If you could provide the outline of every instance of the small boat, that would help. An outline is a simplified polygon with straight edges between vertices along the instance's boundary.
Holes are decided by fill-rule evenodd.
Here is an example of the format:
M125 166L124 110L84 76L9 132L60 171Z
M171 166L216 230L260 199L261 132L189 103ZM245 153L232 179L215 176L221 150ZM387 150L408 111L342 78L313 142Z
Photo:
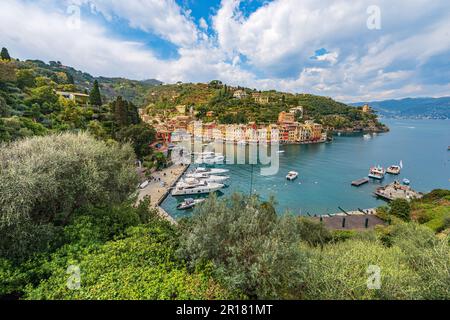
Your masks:
M364 140L370 140L372 136L370 134L366 134L363 136Z
M276 152L279 154L282 154L286 152L283 150L281 150Z
M450 146L448 146L448 151L450 151Z
M299 173L294 171L290 171L286 177L286 179L292 181L296 179L298 177Z
M402 179L404 180L402 181L404 185L410 185L410 180L405 178L406 179Z
M395 175L399 175L401 170L401 167L398 165L391 165L391 166L387 168L386 172L389 174Z
M225 169L207 168L201 167L197 167L199 168L195 169L193 173L203 173L211 175L215 175L222 174L229 172L229 170Z
M205 201L205 199L195 199L189 198L187 199L186 199L181 203L178 206L177 204L177 209L180 210L187 210L192 208L196 205Z
M375 179L380 180L384 179L385 173L385 169L380 166L376 166L378 167L372 167L370 170L368 177L371 178Z

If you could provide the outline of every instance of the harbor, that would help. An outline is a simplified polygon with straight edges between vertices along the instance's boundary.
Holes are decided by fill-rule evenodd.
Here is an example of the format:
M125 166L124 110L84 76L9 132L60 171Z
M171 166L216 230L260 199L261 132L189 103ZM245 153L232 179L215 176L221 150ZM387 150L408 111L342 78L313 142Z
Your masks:
M297 215L333 215L338 211L337 206L351 210L359 208L375 208L386 204L386 200L373 195L377 188L390 184L397 180L401 182L406 177L410 182L410 187L419 192L427 193L435 188L450 188L450 153L441 145L448 146L447 138L450 134L448 121L390 120L384 120L392 130L389 134L379 134L368 140L359 134L336 136L332 144L298 145L282 145L277 152L276 175L263 176L260 169L267 167L260 164L232 164L226 163L206 166L230 170L226 175L230 177L226 187L217 192L218 198L226 198L236 192L259 195L262 200L268 200L272 195L276 200L276 208L280 215L288 211ZM386 174L383 180L371 179L358 187L352 187L351 182L367 178L370 167L379 164L387 168L403 159L403 168L400 175ZM176 219L193 214L190 210L185 211L177 210L177 206L185 199L192 196L174 197L170 193L160 206ZM293 181L288 181L285 176L291 171L299 172L298 177ZM434 139L430 140L426 132L448 132L447 135L433 135ZM415 151L419 145L424 150L419 155ZM202 165L193 164L189 170ZM213 150L223 154L224 150ZM249 146L241 146L248 150ZM392 149L392 145L398 146Z
M159 213L162 217L175 224L176 222L172 215L162 208L161 205L169 194L174 185L176 184L186 171L189 167L185 165L173 165L160 171L155 172L152 174L152 178L144 188L139 188L137 203L141 202L144 198L148 197L150 200L150 206L157 209Z

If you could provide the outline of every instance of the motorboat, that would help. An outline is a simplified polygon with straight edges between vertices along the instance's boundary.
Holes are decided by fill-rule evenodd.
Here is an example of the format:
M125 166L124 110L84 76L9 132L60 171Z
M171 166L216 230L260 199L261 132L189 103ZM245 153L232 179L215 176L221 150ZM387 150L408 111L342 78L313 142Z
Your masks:
M405 185L410 185L410 180L405 178L406 179L403 179L402 183Z
M385 173L385 169L380 166L376 166L378 167L372 167L370 170L368 177L371 178L375 179L380 180L384 179Z
M287 174L286 179L292 181L296 179L298 177L299 173L295 171L291 171Z
M195 169L193 173L203 173L211 175L223 174L229 172L229 170L225 169L208 168L202 167L197 167L199 168Z
M396 175L400 174L401 170L401 167L398 165L391 165L391 166L387 168L386 172L389 174Z
M198 204L203 202L207 199L195 199L190 198L186 199L181 203L177 205L177 209L180 210L187 210L192 208Z
M201 194L208 194L219 190L224 188L224 184L215 183L211 182L204 181L200 181L196 179L186 179L176 184L178 185L173 189L171 194L174 196L186 195Z
M223 163L223 162L225 159L226 158L222 155L204 155L198 157L195 162L197 164L204 164L202 163L209 164L214 164Z
M215 182L222 183L229 179L231 177L227 176L224 176L210 175L206 173L189 173L191 174L186 174L186 178L192 178L209 182Z

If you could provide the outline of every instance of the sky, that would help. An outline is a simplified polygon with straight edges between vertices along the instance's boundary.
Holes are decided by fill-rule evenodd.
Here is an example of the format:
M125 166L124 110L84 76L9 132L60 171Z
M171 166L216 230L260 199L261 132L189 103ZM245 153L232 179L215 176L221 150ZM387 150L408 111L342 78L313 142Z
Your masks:
M217 79L231 85L237 85L264 90L278 90L295 93L309 93L332 97L340 101L354 102L425 96L434 97L450 95L450 0L361 0L357 1L337 0L121 0L1 0L0 5L0 46L8 48L11 56L21 59L39 59L45 61L58 61L96 76L121 77L140 80L155 78L166 83L185 82L207 82Z

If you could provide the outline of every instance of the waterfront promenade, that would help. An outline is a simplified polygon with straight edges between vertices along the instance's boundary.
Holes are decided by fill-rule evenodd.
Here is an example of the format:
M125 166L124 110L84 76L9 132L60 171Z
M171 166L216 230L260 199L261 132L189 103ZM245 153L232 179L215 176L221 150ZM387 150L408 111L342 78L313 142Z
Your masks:
M176 222L169 213L168 213L162 208L160 206L161 203L169 193L171 189L184 173L187 170L188 166L182 165L173 165L167 168L166 168L161 171L154 172L151 177L155 178L143 189L139 189L138 199L137 202L139 203L146 197L150 197L150 206L157 209L162 217L166 219L172 223L176 224Z

